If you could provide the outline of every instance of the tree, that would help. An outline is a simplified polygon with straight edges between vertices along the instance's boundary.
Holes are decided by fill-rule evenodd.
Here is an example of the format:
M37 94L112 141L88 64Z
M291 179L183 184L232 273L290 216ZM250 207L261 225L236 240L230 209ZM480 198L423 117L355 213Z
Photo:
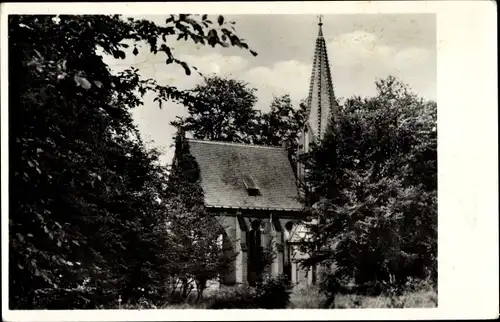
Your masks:
M371 283L384 283L401 286L411 277L422 278L427 277L436 280L437 233L437 154L436 103L427 102L413 94L408 87L393 77L376 81L378 96L366 99L355 97L347 100L337 119L332 120L330 128L323 141L312 149L311 157L305 162L310 174L305 178L312 189L308 202L318 222L311 230L313 245L310 258L303 263L307 265L319 264L329 268L335 265L334 275L326 279L325 283L331 283L332 278L346 281L353 278L359 286Z
M170 263L172 267L171 272L175 272L176 277L183 281L183 298L188 295L186 291L189 280L194 280L197 287L199 301L208 281L228 273L232 268L233 261L236 255L231 246L235 242L228 239L225 233L225 228L216 216L208 212L204 206L203 191L200 184L200 171L196 161L189 151L189 144L185 139L182 131L176 137L175 159L168 181L168 232L171 247L175 254L176 261Z
M179 118L171 124L175 126L182 126L186 131L190 131L196 139L202 139L231 142L250 143L252 140L252 136L255 131L257 112L254 107L257 100L254 88L249 88L247 83L237 80L213 75L215 76L206 77L203 84L198 85L190 92L197 98L197 102L188 106L189 117L183 118Z
M290 160L295 170L296 162L296 154L298 146L298 136L304 125L306 114L306 105L304 101L300 104L298 109L294 108L289 95L275 96L271 104L271 108L270 112L262 114L259 123L260 130L258 137L255 141L258 144L264 144L272 146L278 146L286 144Z
M304 103L300 104L299 110L294 108L289 95L278 96L273 99L270 112L262 113L254 108L257 99L254 88L249 88L247 83L235 79L216 76L205 77L204 83L196 86L192 91L193 95L198 99L197 103L188 105L189 116L185 118L179 118L171 123L172 126L181 127L192 134L194 138L199 139L243 143L248 143L275 146L286 144L291 162L295 164L298 134L302 127L305 119L306 107Z
M145 43L151 52L165 55L166 64L179 64L189 75L192 69L174 56L171 45L176 40L189 40L202 45L249 47L231 31L232 23L219 16L215 25L206 16L170 15L161 27L147 20L125 19L119 16L9 16L9 86L10 150L9 279L10 285L9 302L12 309L42 307L43 293L53 298L57 292L76 292L85 280L90 280L91 293L78 297L85 302L95 303L115 301L117 293L134 299L136 286L154 286L158 284L166 264L165 250L169 249L160 224L165 219L164 210L158 200L163 194L164 169L157 164L158 154L145 148L131 117L130 109L142 105L142 96L149 91L153 91L160 106L166 100L176 100L188 104L197 100L194 96L173 87L162 85L153 80L140 78L137 69L132 68L114 76L95 50L100 48L117 59L124 59L128 46L133 46L133 55L139 51L135 44ZM108 290L112 297L105 300L86 298L98 294L101 290ZM86 306L78 303L52 303L56 308Z

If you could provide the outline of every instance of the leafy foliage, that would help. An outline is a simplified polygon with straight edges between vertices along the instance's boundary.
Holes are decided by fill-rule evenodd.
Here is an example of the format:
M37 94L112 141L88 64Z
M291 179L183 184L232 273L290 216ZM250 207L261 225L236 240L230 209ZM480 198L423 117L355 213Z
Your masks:
M313 243L309 245L312 257L303 263L307 265L318 263L332 273L330 278L325 279L325 283L344 283L352 279L358 284L404 285L410 277L422 278L429 276L436 282L437 230L437 153L436 104L419 98L395 78L390 77L376 82L378 94L375 98L363 99L357 97L347 100L337 119L332 120L331 126L322 143L314 147L306 165L309 170L307 181L313 191L308 197L308 203L315 217L319 219L317 225L310 227Z
M179 64L189 75L192 69L174 56L171 44L181 39L212 46L236 46L247 50L249 46L231 31L232 23L220 19L215 27L210 20L188 15L172 15L160 26L146 20L126 19L119 16L35 16L10 16L9 20L9 38L10 174L9 254L10 308L15 309L29 309L44 301L40 297L52 297L62 289L71 290L77 295L85 292L74 292L89 279L88 287L123 294L124 300L142 296L142 289L147 288L147 294L154 293L165 277L172 252L166 236L164 204L160 202L165 193L166 170L158 164L158 153L145 148L131 117L130 109L142 105L142 96L149 91L155 92L158 104L171 99L188 104L195 102L195 97L174 87L162 85L151 79L141 79L136 68L113 75L96 51L100 49L118 59L124 59L130 42L134 47L132 54L139 53L138 44L145 43L151 52L164 55L168 64Z
M193 134L194 138L199 139L275 146L286 145L290 160L295 170L298 132L302 129L305 120L306 108L304 103L300 104L299 108L294 108L289 95L278 96L274 97L268 113L263 113L254 108L257 101L254 88L250 88L247 83L239 80L217 76L205 77L204 83L196 86L192 91L193 95L198 99L198 103L188 105L189 116L185 118L179 118L170 124L179 126Z
M297 110L293 105L289 95L275 96L271 104L270 112L262 114L259 121L260 127L260 132L254 142L258 144L264 144L273 146L286 145L289 157L294 169L297 161L296 154L298 147L298 135L303 128L306 116L306 106L305 101L301 103Z
M292 288L288 278L285 275L273 276L267 275L261 284L260 282L256 288L257 292L256 299L257 297L258 307L266 309L282 309L287 308L290 302L290 295Z
M195 159L189 154L189 144L185 139L182 130L176 138L175 162L168 180L167 192L168 196L167 207L169 215L167 224L169 244L175 254L176 262L170 262L170 271L177 277L183 280L185 285L192 278L196 283L198 294L198 300L202 297L207 281L221 276L229 272L232 268L233 260L236 255L232 251L232 242L228 240L224 228L215 215L207 212L203 203L203 193L200 183L200 175L198 166ZM183 297L187 296L186 292Z
M210 298L207 308L212 309L282 309L287 308L290 302L291 286L286 277L282 276L266 276L263 280L254 287L244 286L244 285L233 287L224 287Z
M242 285L241 286L231 287L225 287L221 288L218 292L213 295L209 302L207 306L208 309L254 309L258 308L256 300L256 289L248 286Z
M257 100L254 93L255 89L249 88L247 84L241 81L229 78L223 78L219 76L206 77L203 84L198 85L192 90L192 94L197 98L198 102L189 106L188 107L189 116L185 119L181 118L171 123L175 126L182 126L186 131L190 131L196 139L203 139L221 141L244 143L250 143L257 126L257 111L253 108Z

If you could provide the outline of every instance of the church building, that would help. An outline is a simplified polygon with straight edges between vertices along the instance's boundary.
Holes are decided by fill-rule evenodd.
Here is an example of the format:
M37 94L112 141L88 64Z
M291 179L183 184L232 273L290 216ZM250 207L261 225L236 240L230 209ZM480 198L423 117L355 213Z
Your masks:
M205 206L213 215L218 217L225 230L224 240L231 244L236 256L233 270L221 279L223 284L254 284L263 273L259 266L259 258L267 246L272 247L276 255L268 270L272 275L283 274L289 277L292 283L302 283L311 284L315 282L315 270L304 271L296 262L301 256L305 256L294 249L294 241L299 240L302 225L307 219L300 200L300 193L297 182L304 176L303 167L299 164L296 170L292 167L285 147L274 147L235 143L187 139L190 152L199 166ZM301 134L298 155L308 153L310 143L323 137L330 116L336 108L327 52L320 19L318 34L314 51L314 59L307 104L308 110L307 122Z

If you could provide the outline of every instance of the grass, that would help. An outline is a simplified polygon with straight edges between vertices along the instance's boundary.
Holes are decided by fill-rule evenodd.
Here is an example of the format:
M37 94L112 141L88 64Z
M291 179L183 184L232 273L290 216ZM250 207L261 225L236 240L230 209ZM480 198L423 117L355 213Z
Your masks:
M390 296L384 295L374 296L370 296L354 294L340 294L336 296L333 307L337 309L352 308L433 308L437 307L437 292L433 289L424 289L411 292L406 292L398 296ZM317 287L313 287L302 288L298 289L292 294L290 308L295 309L320 309L326 301L326 297L318 291Z
M192 304L185 303L181 304L174 304L170 305L168 304L160 308L161 309L206 309L206 303L200 303Z
M356 294L338 294L335 298L334 304L329 308L338 309L363 308L433 308L437 307L437 290L428 285L413 291L406 291L402 295L392 296L384 295L372 296ZM167 303L155 307L139 305L133 305L121 308L126 309L149 309L153 308L162 309L207 309L212 299L219 298L232 298L232 294L238 292L235 287L222 286L221 288L207 290L204 294L202 302L196 303L196 292L193 292L184 303L176 303L178 304ZM291 294L289 309L322 309L327 297L320 292L317 286L302 287L297 286Z

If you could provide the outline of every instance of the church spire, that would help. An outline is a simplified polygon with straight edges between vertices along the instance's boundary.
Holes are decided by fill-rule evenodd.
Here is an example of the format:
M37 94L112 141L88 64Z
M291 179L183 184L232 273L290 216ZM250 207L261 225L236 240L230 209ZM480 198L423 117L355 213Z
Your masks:
M305 176L305 167L304 163L300 161L303 155L307 155L310 151L310 143L314 141L318 142L323 139L326 130L331 117L335 115L337 111L337 107L333 87L325 40L324 40L322 27L323 25L322 16L319 16L318 24L319 28L315 46L312 72L310 82L309 94L307 100L307 109L306 114L307 120L302 132L299 135L299 147L297 153L297 179L299 183L299 190L302 196L304 192L302 186Z
M318 24L319 28L315 46L314 54L313 67L310 82L309 94L307 99L308 117L307 125L312 133L312 138L321 140L326 130L328 121L330 120L331 113L335 111L335 99L333 87L325 40L324 41L322 26L323 26L322 17L320 14Z

